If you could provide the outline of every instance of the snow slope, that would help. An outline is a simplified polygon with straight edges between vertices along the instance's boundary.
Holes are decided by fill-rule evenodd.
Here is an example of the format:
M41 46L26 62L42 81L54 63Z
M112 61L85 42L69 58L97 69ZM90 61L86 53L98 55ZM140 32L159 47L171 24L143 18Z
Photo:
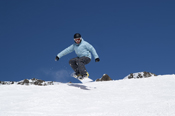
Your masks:
M133 79L129 80L129 79L113 81L105 82L95 82L84 84L64 84L45 86L36 86L32 85L28 86L20 85L0 85L0 116L175 116L175 75L166 75L162 76L157 76L153 78Z

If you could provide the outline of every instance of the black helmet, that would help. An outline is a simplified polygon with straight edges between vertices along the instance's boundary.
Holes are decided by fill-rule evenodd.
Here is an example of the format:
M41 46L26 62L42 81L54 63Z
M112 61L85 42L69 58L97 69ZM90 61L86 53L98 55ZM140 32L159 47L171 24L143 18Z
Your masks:
M75 33L77 34L74 34L74 38L81 38L81 35L79 33Z

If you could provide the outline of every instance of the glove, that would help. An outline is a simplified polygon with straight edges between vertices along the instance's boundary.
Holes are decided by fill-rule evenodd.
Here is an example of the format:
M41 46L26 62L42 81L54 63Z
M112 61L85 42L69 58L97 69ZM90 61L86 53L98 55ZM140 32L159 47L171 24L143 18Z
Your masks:
M55 61L58 61L59 59L58 55L57 57L56 55Z
M97 58L96 57L95 62L99 62L100 60L101 59Z

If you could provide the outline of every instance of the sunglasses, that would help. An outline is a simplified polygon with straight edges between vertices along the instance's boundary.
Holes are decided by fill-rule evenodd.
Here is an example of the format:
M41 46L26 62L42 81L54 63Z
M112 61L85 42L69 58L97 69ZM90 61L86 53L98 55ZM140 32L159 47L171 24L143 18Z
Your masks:
M74 41L77 42L81 41L81 38L74 38Z
M77 40L81 40L81 38L74 38L75 42Z

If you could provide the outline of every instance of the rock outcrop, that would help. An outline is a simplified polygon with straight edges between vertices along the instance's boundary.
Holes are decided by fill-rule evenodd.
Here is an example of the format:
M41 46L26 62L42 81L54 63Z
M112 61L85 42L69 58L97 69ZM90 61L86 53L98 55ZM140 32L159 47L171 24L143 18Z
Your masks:
M104 74L101 78L96 80L97 81L111 81L112 79L106 74Z
M158 76L156 74L149 72L147 72L143 71L145 72L132 73L125 77L124 79L135 79L142 78L146 78L154 76Z
M52 81L46 81L34 78L30 79L25 79L21 81L16 82L12 81L0 81L0 84L3 85L9 85L13 84L22 85L34 85L41 86L54 85L54 82Z

